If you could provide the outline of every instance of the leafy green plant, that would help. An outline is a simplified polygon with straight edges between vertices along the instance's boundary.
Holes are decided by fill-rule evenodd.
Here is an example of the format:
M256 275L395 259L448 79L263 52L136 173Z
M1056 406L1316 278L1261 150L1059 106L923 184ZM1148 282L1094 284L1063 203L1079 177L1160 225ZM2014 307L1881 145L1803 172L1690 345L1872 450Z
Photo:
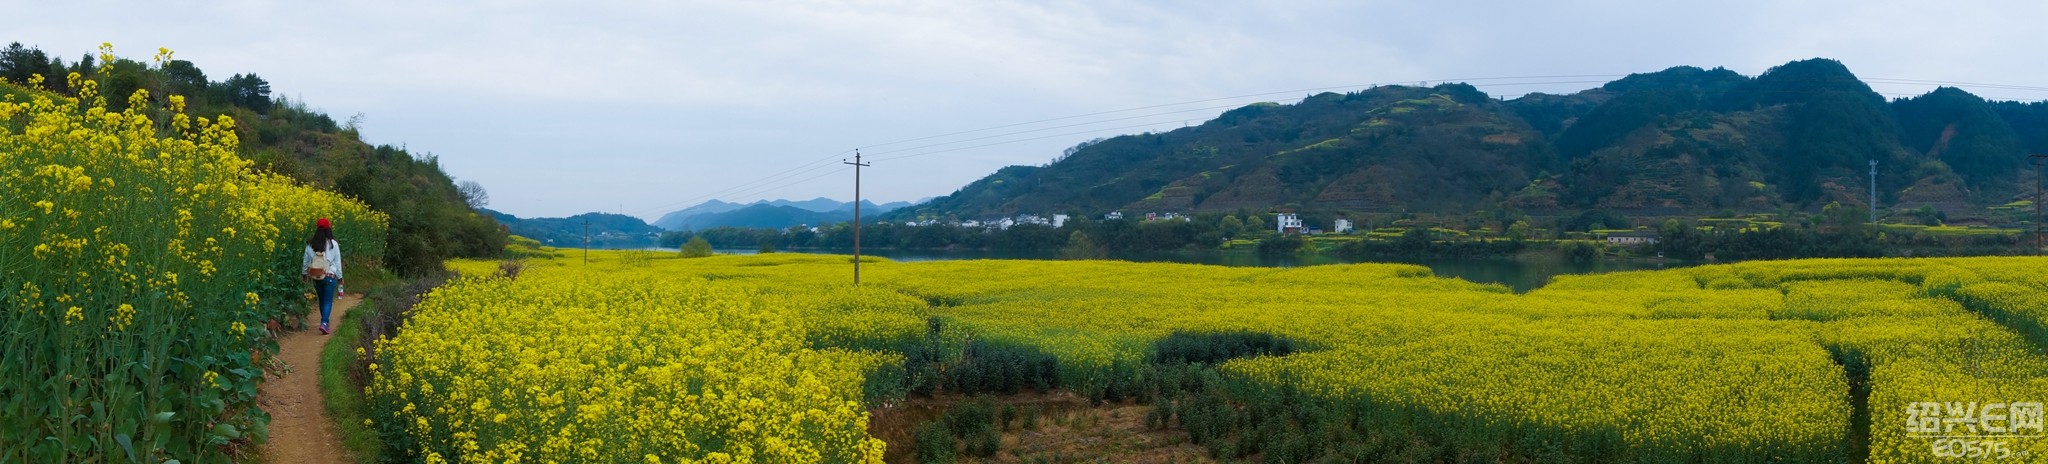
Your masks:
M708 241L704 240L700 235L692 238L680 247L680 255L685 258L694 258L707 257L713 254L712 247Z

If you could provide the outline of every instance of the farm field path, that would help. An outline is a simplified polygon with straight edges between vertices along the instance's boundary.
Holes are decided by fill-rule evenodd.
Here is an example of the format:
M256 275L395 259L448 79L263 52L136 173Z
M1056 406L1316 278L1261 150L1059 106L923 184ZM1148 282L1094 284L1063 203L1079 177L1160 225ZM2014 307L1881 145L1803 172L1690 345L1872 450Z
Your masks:
M332 421L328 418L319 382L320 354L324 345L332 337L309 329L290 333L280 340L279 358L290 368L288 374L265 381L259 393L257 404L272 416L269 439L263 446L261 454L267 463L353 463L346 455ZM330 321L342 321L346 312L361 303L361 296L349 296L336 298Z

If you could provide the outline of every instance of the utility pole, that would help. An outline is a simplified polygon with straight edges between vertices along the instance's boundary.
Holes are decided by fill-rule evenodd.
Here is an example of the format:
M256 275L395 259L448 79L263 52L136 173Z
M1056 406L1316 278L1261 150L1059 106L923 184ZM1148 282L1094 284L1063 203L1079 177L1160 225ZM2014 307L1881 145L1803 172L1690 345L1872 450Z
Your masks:
M589 228L590 224L588 219L583 221L583 241L584 243L583 264L587 266L588 262L590 240L589 235Z
M870 166L870 164L861 162L862 156L856 149L856 155L851 163L842 160L842 163L854 166L856 177L855 188L853 228L854 232L854 247L853 281L856 286L860 284L860 239L862 224L861 219L860 168Z
M2044 184L2042 176L2044 162L2048 162L2048 154L2034 154L2029 156L2036 169L2037 191L2036 196L2032 202L2036 208L2036 238L2037 254L2043 253L2044 249L2048 249L2048 245L2044 245L2044 227L2048 225L2043 223L2044 202L2048 202L2048 196L2043 196Z
M1869 222L1874 228L1877 224L1877 186L1876 181L1877 169L1879 162L1873 159L1869 161L1870 169L1870 189L1869 212L1870 218Z

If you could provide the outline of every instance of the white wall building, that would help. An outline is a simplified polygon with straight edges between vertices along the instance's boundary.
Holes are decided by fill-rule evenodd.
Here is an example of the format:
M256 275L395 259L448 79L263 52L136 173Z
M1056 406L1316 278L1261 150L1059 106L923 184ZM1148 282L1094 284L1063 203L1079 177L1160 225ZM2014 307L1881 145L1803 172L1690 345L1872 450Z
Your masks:
M1341 234L1354 232L1354 224L1349 219L1336 219L1331 232Z
M1279 213L1276 218L1276 231L1282 233L1299 233L1303 231L1304 227L1302 220L1296 214L1290 213Z
M1052 221L1052 227L1058 228L1063 227L1064 223L1069 219L1069 216L1064 214L1054 214Z
M1610 234L1605 237L1606 241L1612 244L1621 245L1644 245L1655 244L1659 242L1656 232L1640 231L1632 231L1630 232L1619 232Z

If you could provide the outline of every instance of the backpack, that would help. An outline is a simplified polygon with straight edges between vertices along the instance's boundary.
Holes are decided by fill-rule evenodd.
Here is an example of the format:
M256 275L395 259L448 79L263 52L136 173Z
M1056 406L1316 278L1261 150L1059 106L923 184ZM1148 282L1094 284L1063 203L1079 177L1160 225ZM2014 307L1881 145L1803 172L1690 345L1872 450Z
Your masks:
M326 258L324 251L315 251L309 267L308 274L315 279L324 279L328 273L332 263Z

